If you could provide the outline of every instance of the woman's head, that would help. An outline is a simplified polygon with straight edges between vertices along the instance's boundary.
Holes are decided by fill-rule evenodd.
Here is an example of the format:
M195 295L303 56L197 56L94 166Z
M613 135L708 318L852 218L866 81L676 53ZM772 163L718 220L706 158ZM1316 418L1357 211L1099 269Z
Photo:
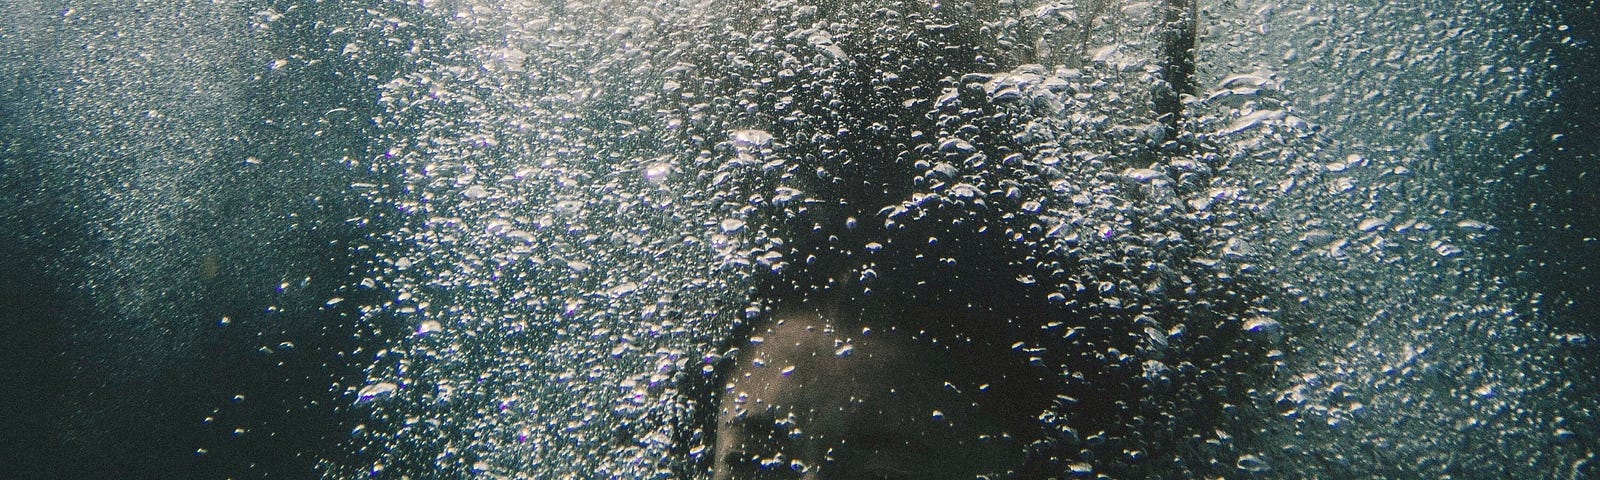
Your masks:
M718 365L700 402L710 458L705 461L716 479L803 478L1009 478L1022 470L1029 446L1043 435L1038 418L1058 392L1052 375L1040 365L1030 364L1026 340L1016 333L1041 321L1003 301L1001 310L974 300L990 295L957 293L926 282L881 282L906 288L879 289L867 294L839 287L813 291L803 299L774 299L763 314L746 325L730 344L730 353ZM974 282L971 289L996 288L994 283Z

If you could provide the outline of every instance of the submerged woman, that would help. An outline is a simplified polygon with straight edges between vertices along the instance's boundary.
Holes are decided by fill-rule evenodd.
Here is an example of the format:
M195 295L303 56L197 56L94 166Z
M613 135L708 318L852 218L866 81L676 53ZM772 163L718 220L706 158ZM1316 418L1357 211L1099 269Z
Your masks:
M995 107L967 74L1000 71L1044 57L1043 44L1024 40L999 2L882 5L806 2L799 5L748 5L748 24L730 26L729 38L707 44L749 42L749 53L708 52L718 66L699 73L708 106L736 119L721 128L752 128L761 132L732 140L732 152L780 171L757 191L800 191L810 196L805 201L749 194L751 204L767 207L781 247L774 272L755 293L759 313L742 324L708 377L694 379L696 420L682 444L699 446L687 477L708 474L715 480L774 478L900 479L1047 478L1063 475L1061 448L1076 440L1049 412L1071 399L1061 375L1073 355L1062 344L1061 326L1094 324L1045 281L1006 204L995 210L971 190L1004 181L1008 171L987 167L1030 148L1007 134L1014 119ZM1171 127L1191 70L1192 6L1175 1L1163 6L1169 28L1187 27L1162 38L1166 87L1152 96L1151 117ZM1104 0L1086 6L1087 17L1108 8ZM1097 342L1092 332L1068 342ZM1097 406L1076 408L1081 415L1095 415Z

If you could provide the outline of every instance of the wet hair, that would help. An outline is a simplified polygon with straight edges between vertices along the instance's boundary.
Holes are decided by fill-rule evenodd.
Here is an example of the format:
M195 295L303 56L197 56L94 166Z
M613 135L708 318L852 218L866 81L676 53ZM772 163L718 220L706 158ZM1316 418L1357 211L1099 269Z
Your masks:
M1134 313L1097 308L1096 292L1065 293L1055 288L1062 270L1046 273L1036 252L1032 252L1000 207L919 202L914 197L923 168L916 160L934 153L916 150L942 131L956 129L930 116L886 112L880 106L931 98L946 90L977 96L957 78L965 73L997 71L1030 60L1028 53L998 47L981 30L979 19L993 17L995 3L965 2L941 13L912 8L903 20L924 37L880 39L873 35L839 36L849 52L883 52L850 57L854 67L824 70L822 80L803 75L772 79L768 89L790 91L796 103L784 111L768 110L758 101L742 108L720 107L715 116L733 119L719 126L767 129L775 140L772 148L797 166L761 189L799 185L811 202L772 207L754 222L781 239L785 268L760 277L749 298L758 315L740 320L704 368L688 368L680 381L689 414L678 427L676 470L681 478L696 478L710 469L722 389L735 369L738 350L778 312L836 305L857 316L893 319L886 327L920 333L978 371L989 372L987 391L977 399L979 407L1001 419L1010 433L1030 446L1021 479L1059 477L1079 443L1063 415L1074 415L1073 424L1094 426L1120 422L1115 404L1138 390L1120 369L1103 375L1105 352L1133 351L1128 333ZM1177 128L1182 95L1192 91L1193 6L1189 0L1169 0L1167 22L1180 28L1162 39L1165 73L1172 90L1157 93L1156 113L1169 130ZM722 51L711 51L700 65L701 98L734 98L754 79L738 67L722 71ZM815 1L820 19L878 14L848 2ZM994 160L1025 149L1001 138L977 148ZM896 74L900 85L890 90L877 82L882 73ZM1066 372L1088 372L1088 378L1069 385ZM1085 327L1081 335L1067 335L1062 329ZM982 105L985 99L971 98L971 105Z

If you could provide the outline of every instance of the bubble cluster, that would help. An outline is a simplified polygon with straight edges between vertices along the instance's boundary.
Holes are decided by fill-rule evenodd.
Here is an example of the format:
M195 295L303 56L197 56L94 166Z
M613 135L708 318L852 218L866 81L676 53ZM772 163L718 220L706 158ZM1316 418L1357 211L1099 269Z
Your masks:
M673 476L682 442L699 442L681 420L697 407L681 388L746 311L755 282L917 243L940 249L941 238L978 224L979 235L1022 250L1028 268L1016 286L1046 286L1048 302L1078 314L1040 327L1064 341L1050 346L1019 346L1055 363L1068 387L1054 410L1041 416L1067 456L1055 459L1066 474L1077 475L1367 476L1461 472L1521 474L1572 464L1593 446L1571 440L1582 411L1557 406L1564 347L1538 324L1536 296L1509 287L1491 265L1499 242L1494 217L1458 203L1449 163L1515 156L1519 120L1534 113L1547 86L1495 6L1441 13L1425 5L1204 4L1199 10L1198 91L1181 99L1184 115L1169 130L1153 106L1162 93L1162 2L1101 5L1101 1L935 7L895 3L431 3L398 9L439 26L395 41L412 45L417 65L381 88L382 123L396 126L379 169L395 174L401 194L380 199L405 217L375 281L398 296L370 316L412 332L375 356L371 384L348 387L372 420L357 435L382 453L385 473L442 471L530 478L599 475L640 479ZM867 261L846 261L868 291L882 274ZM1538 438L1538 446L1489 438Z

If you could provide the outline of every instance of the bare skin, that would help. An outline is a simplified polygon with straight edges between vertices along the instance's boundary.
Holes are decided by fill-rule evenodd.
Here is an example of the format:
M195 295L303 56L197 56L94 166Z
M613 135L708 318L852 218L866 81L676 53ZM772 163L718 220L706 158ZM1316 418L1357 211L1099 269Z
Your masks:
M874 331L871 321L849 323L861 326L838 330L821 314L805 312L776 315L764 328L758 328L721 394L713 479L720 480L783 478L814 479L947 479L1002 478L1022 465L1022 451L994 417L974 406L974 391L980 387L955 379L970 378L971 372L957 371L965 365L928 341L902 331Z

